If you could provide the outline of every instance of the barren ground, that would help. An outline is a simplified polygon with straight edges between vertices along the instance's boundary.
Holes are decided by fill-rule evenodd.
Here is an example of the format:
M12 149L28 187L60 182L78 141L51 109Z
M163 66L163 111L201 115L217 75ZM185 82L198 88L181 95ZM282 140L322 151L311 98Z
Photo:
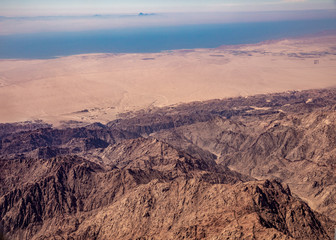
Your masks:
M296 90L331 87L336 86L336 34L324 36L276 41L252 45L228 46L211 49L179 50L158 53L138 54L97 54L79 55L43 60L0 60L0 122L12 122L39 119L55 124L65 120L73 120L87 122L99 121L104 123L114 119L121 113L156 106L165 106L184 102L197 101L220 98Z

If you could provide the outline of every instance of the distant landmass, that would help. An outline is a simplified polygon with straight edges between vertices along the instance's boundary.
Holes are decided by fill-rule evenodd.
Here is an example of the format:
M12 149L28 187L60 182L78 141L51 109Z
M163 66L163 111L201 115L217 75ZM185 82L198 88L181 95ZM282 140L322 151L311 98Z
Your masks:
M152 16L157 14L154 13L145 13L141 12L137 15L140 16Z
M238 23L224 24L203 24L179 26L161 26L157 25L156 19L161 16L154 13L141 13L128 16L97 15L85 20L91 22L94 18L98 21L111 21L114 19L131 19L138 18L138 26L134 27L113 29L104 29L92 31L78 31L72 33L66 32L45 32L37 34L19 34L1 35L4 29L0 29L0 58L29 58L27 59L53 58L59 56L66 56L78 54L95 53L142 53L157 52L168 50L202 48L214 48L224 44L228 45L247 44L255 43L267 40L300 36L308 34L316 34L317 32L336 29L336 19L309 20L291 21ZM152 26L145 25L150 21ZM80 17L78 21L82 21ZM13 30L8 29L9 32Z

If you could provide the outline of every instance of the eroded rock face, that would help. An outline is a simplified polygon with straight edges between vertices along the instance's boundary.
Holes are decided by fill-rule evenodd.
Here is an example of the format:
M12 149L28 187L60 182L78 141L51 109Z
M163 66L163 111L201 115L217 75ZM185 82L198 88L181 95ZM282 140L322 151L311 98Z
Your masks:
M276 178L290 185L294 192L308 201L314 209L326 214L334 219L336 218L336 174L336 144L335 140L336 118L336 112L333 106L320 108L306 112L287 112L259 117L243 117L239 116L228 119L220 117L210 121L180 127L170 131L162 131L152 134L156 138L166 141L175 146L181 146L185 148L194 146L209 151L217 156L216 162L244 174L260 179Z
M79 157L64 157L47 160L27 159L23 160L1 161L1 168L20 173L25 169L26 174L17 174L17 180L7 179L4 183L13 187L3 193L0 201L1 221L8 236L12 238L48 239L57 236L67 239L129 239L146 238L161 239L230 238L263 238L270 235L280 238L309 239L328 239L328 223L323 222L302 200L292 196L288 187L284 188L278 181L256 181L216 165L214 162L206 163L187 155L176 157L180 152L171 148L161 155L164 159L154 156L148 158L140 153L137 160L142 164L117 166L106 168ZM162 148L167 144L155 142L156 147ZM129 141L129 147L134 147L134 141ZM135 158L134 148L130 155ZM147 153L155 155L154 149ZM167 162L158 165L158 161ZM150 140L141 139L143 143ZM125 155L125 162L129 161ZM28 175L34 176L33 180Z
M55 129L43 123L31 124L25 127L21 124L1 125L4 129L0 136L0 228L4 229L6 239L317 239L332 239L334 231L335 206L336 180L335 172L336 126L336 89L330 89L257 96L195 103L131 114L106 126L98 123L84 127Z

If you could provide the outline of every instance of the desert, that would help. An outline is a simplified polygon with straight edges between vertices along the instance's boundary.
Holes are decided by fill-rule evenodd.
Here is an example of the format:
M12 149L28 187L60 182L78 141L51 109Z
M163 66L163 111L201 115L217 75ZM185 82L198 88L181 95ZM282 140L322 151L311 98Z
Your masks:
M236 45L225 45L215 48L182 49L150 53L106 53L84 54L44 59L1 59L0 65L0 239L68 239L122 239L152 240L157 239L289 239L311 240L334 239L336 222L336 34L330 31L308 36L267 41L256 44Z
M41 60L0 60L0 122L11 122L41 120L58 125L62 122L71 120L86 123L99 122L106 123L116 118L123 113L147 108L160 107L182 103L241 96L247 96L257 94L331 87L335 86L336 72L335 74L336 54L335 45L336 35L329 33L309 37L278 40L251 45L225 46L212 49L203 49L164 51L159 53L127 54L95 54L79 55Z

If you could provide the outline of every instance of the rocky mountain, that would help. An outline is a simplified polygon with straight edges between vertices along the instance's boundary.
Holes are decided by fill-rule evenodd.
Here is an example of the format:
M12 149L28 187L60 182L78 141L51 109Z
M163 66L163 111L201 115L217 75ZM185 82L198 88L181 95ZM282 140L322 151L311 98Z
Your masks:
M120 118L105 125L98 123L85 126L55 128L42 122L30 123L0 124L0 223L5 239L333 239L336 217L336 161L336 89L324 89L298 92L291 92L199 102L123 114Z
M229 168L258 179L264 179L275 178L289 185L295 193L310 203L313 208L327 215L335 220L336 216L336 142L336 109L334 105L313 109L290 111L282 111L278 113L262 115L258 117L252 116L236 116L229 119L221 117L216 118L210 121L183 126L170 131L161 131L153 134L153 136L179 146L184 142L184 146L195 145L203 150L207 150L217 156L216 162Z

